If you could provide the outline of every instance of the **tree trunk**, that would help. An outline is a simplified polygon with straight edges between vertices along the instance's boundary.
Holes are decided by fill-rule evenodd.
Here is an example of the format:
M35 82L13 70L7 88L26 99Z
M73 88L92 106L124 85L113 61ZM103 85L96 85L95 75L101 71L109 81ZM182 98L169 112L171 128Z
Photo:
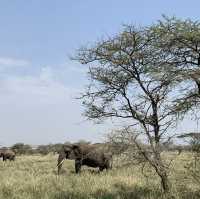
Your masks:
M167 169L165 165L162 160L159 152L156 152L155 158L154 161L155 161L153 167L154 165L154 167L156 171L156 172L160 178L161 182L161 185L163 190L165 194L169 194L171 189L171 186L168 178Z
M170 189L170 184L166 171L162 171L158 173L159 176L161 180L161 185L164 192L164 193L168 194L169 193L171 188Z

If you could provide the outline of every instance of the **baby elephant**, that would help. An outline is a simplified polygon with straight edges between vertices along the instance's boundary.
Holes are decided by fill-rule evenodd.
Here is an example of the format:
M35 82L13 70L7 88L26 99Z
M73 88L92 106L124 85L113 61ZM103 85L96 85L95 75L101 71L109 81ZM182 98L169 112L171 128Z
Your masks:
M67 144L69 145L64 145L62 150L60 151L58 159L58 165L57 163L58 169L58 175L60 172L61 168L64 161L64 159L75 159L75 169L76 173L79 173L81 171L81 167L82 165L86 165L92 167L98 167L99 169L99 171L103 171L104 169L108 169L112 168L112 163L111 165L112 158L112 154L106 153L104 152L96 146L89 144Z
M6 161L7 159L11 161L11 160L14 161L15 159L15 152L10 149L0 149L0 157L3 157L3 161Z

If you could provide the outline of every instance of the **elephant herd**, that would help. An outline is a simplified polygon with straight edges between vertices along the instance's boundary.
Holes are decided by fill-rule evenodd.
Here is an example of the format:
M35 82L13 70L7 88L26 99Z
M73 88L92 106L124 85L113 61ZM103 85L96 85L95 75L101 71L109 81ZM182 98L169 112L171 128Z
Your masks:
M103 171L105 169L111 169L112 167L112 154L108 152L105 152L101 149L95 145L89 144L64 144L59 152L57 163L58 173L59 175L61 170L63 163L65 159L74 159L75 161L75 172L78 173L81 171L81 166L85 165L90 167L99 168L99 171ZM10 149L0 149L0 158L2 157L4 161L8 160L13 161L15 160L15 152Z

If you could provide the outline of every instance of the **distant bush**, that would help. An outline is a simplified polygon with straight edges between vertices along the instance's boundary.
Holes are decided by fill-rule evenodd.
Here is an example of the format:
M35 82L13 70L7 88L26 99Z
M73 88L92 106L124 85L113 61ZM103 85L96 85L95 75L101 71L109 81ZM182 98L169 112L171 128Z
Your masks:
M64 145L60 143L55 144L41 145L40 145L36 147L34 147L34 148L27 144L21 143L17 143L15 144L10 148L13 150L19 155L26 154L35 154L40 153L38 154L46 155L51 152L54 153L56 153L60 151L62 146Z
M36 149L36 153L39 153L43 155L46 155L51 152L54 153L58 153L61 149L63 145L64 144L58 143L56 144L43 145L39 145Z
M21 143L17 143L15 144L10 148L13 150L18 154L20 155L23 154L33 154L34 152L31 146L27 144Z
M50 151L48 146L44 145L41 145L37 147L36 152L37 153L39 153L43 155L47 155Z

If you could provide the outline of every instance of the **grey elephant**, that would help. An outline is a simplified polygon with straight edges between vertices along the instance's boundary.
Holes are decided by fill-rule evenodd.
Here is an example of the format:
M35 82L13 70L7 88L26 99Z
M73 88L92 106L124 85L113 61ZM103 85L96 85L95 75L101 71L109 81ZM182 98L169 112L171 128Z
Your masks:
M81 171L81 166L84 165L85 165L96 168L98 167L99 169L99 171L103 171L104 169L108 169L112 168L112 154L103 152L104 151L100 149L96 146L91 144L66 144L68 145L63 145L63 147L61 151L59 153L57 166L58 168L58 174L60 174L60 170L61 170L64 159L74 159L75 161L75 172L78 173Z
M4 148L5 149L0 149L0 159L2 156L3 160L3 161L10 160L10 161L14 161L15 159L15 155L16 155L14 151L13 150Z

